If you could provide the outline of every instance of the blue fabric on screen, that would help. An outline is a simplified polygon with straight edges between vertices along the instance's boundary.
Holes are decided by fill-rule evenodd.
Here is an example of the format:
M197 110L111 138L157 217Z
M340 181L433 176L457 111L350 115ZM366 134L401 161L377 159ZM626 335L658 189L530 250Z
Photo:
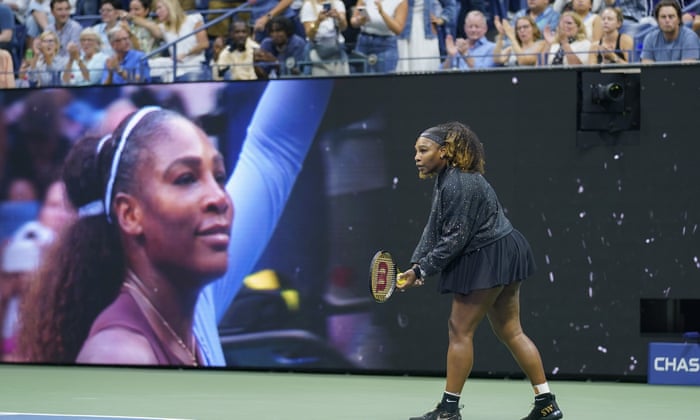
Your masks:
M201 292L195 312L194 331L198 341L204 365L213 366L225 366L225 360L218 332L218 324L242 285L244 277L251 272L271 238L322 118L331 93L333 80L287 80L271 81L264 92L252 117L237 165L226 187L233 200L235 210L230 244L228 270L224 277L209 285ZM285 104L285 112L279 113L281 104Z

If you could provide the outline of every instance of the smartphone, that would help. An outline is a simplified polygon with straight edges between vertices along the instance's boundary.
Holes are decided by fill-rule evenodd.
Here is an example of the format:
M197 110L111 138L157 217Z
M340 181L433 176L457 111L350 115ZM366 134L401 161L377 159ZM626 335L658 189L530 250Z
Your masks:
M331 4L330 2L327 2L323 3L323 11L327 13L328 12L331 10Z

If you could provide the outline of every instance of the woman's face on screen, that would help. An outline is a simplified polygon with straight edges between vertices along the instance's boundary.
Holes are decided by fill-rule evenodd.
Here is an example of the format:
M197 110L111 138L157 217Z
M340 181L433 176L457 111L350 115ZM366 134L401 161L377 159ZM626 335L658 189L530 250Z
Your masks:
M226 175L223 158L202 130L184 118L168 119L162 138L154 139L137 173L138 179L142 181L137 193L141 215L142 243L151 263L159 270L176 275L186 275L206 282L222 275L227 269L227 253L233 216L233 205L230 197L225 189Z

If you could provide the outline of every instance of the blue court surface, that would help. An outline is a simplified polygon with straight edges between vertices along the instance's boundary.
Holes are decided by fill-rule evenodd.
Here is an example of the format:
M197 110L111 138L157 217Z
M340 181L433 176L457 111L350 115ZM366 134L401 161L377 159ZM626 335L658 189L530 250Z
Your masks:
M303 420L326 419L369 420L380 419L404 419L427 412L437 403L444 386L444 379L421 377L257 372L222 370L194 370L0 365L0 413L0 420L155 419L209 420L228 419ZM700 386L651 385L642 383L564 381L554 379L549 382L567 419L636 420L654 419L693 420L700 418ZM495 420L520 419L531 409L532 392L527 381L508 379L470 379L465 386L462 399L464 419Z

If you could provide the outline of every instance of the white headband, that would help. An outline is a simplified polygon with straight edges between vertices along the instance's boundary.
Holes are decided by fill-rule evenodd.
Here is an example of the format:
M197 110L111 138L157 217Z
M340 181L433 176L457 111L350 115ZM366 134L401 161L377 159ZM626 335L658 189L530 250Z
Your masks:
M105 213L104 208L104 203L100 200L96 200L86 204L82 206L78 209L78 217L80 218L100 215ZM111 132L110 134L104 135L99 141L95 151L96 160L98 160L102 148L108 139L109 140L111 137Z
M108 222L112 222L110 215L111 198L112 192L120 161L121 156L127 140L132 131L142 118L149 113L160 110L160 107L151 106L149 107L145 107L136 112L132 118L128 122L120 138L114 155L112 159L110 174L106 187L104 199L104 209ZM101 144L97 147L100 148Z

